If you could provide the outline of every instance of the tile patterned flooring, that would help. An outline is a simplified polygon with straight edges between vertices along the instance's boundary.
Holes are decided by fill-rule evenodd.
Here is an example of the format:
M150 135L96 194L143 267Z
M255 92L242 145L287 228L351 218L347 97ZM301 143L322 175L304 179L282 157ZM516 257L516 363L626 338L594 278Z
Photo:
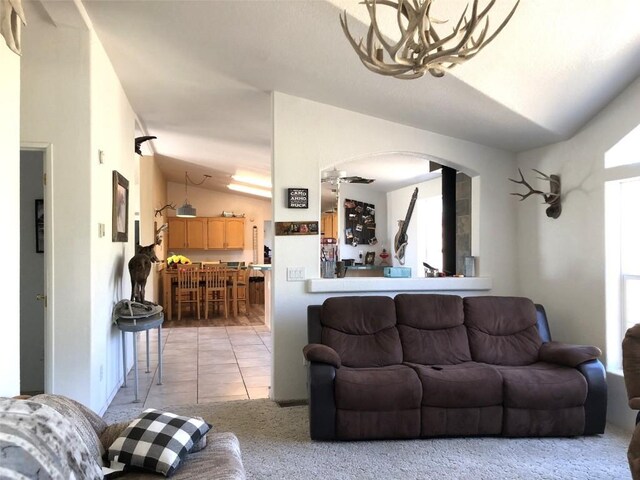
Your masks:
M144 333L138 336L138 363L139 381L138 396L145 408L160 408L164 406L244 399L267 398L269 394L271 374L271 352L272 348L271 333L265 325L180 327L170 326L176 324L168 322L162 333L163 365L162 385L157 385L157 336L150 334L150 372L146 374L146 341ZM127 378L127 387L121 388L110 405L119 405L132 402L134 398L134 373L132 369ZM126 340L131 341L129 333Z

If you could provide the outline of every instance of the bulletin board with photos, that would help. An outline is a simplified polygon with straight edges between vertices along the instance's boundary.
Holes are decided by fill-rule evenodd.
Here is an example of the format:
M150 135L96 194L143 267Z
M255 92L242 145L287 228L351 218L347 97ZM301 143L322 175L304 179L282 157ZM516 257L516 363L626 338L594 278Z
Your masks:
M344 207L345 209L345 243L352 246L363 245L375 245L377 242L375 232L376 225L375 218L375 205L350 199L345 199Z

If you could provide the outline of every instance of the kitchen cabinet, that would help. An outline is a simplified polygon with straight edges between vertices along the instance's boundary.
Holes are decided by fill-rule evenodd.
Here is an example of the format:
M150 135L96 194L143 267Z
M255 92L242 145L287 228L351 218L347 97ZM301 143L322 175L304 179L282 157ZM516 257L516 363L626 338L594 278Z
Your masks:
M326 238L337 238L338 234L338 219L336 213L322 213L321 220L321 231L322 235Z
M224 249L228 250L235 249L244 249L244 218L214 217L216 218L208 218L207 227L207 249Z
M169 250L180 249L205 249L207 244L207 218L168 218L168 236L169 234L168 247Z

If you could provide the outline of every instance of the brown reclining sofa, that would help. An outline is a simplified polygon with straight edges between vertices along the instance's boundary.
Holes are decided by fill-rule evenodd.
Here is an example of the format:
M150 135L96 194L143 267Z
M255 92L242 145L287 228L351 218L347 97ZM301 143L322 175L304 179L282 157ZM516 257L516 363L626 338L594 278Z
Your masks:
M572 436L604 433L606 418L607 387L603 365L597 358L601 353L597 347L570 345L552 341L543 307L526 298L489 296L463 298L455 295L399 294L394 298L379 296L330 297L323 304L308 306L308 345L303 349L308 365L310 438L317 440L399 439L442 436L497 435L513 437L536 436Z

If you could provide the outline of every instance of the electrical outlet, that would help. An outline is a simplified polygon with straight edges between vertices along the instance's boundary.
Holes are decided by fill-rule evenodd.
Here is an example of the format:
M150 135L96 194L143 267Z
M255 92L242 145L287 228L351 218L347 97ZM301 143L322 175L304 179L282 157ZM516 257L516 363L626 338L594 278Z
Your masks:
M104 369L103 365L101 365L99 371L99 379L101 383L103 380L104 373Z
M105 237L104 236L106 235L105 230L105 225L104 223L100 223L98 224L98 228L99 238Z
M305 279L305 267L287 267L287 281L291 282L292 281L304 281Z
M103 150L99 150L98 152L98 156L99 164L104 164L105 162L105 158L106 156L104 151Z

